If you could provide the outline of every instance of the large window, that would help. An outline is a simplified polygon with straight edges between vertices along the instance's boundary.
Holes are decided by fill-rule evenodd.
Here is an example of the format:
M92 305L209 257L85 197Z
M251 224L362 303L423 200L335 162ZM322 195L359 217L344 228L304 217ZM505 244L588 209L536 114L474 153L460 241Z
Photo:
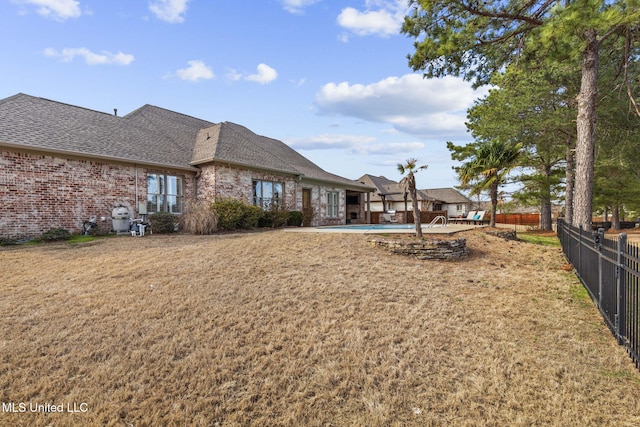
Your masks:
M331 192L327 192L327 218L337 218L339 210L339 192L329 191Z
M147 174L147 208L149 213L160 212L168 212L176 214L183 212L184 200L184 178L180 176L176 176L161 174Z
M255 206L259 206L264 210L268 210L275 206L283 206L284 184L285 183L262 180L253 180L253 203Z

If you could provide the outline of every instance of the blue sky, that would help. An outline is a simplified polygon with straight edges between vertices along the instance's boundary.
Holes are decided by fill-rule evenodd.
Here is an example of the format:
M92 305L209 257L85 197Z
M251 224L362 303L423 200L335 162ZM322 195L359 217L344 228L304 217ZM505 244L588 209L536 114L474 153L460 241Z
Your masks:
M126 114L147 103L214 122L232 121L265 136L280 139L326 170L354 180L366 173L399 180L396 164L413 157L430 167L416 176L419 188L457 186L446 141L462 144L472 141L464 125L467 107L486 93L473 91L468 83L454 78L427 80L407 66L407 55L413 52L413 40L399 33L407 8L405 0L258 0L250 2L215 0L7 0L0 2L0 50L3 59L0 83L0 99L21 92L104 112Z

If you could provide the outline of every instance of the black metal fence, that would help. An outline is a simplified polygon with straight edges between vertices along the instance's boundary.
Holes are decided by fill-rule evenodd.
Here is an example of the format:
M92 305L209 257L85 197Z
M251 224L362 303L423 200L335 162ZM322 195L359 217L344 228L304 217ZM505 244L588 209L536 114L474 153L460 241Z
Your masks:
M627 241L627 235L621 232L616 239L605 238L603 228L597 231L585 230L568 225L559 219L557 231L565 256L574 268L579 278L587 290L620 345L625 347L638 368L640 368L640 271L640 252L638 243Z

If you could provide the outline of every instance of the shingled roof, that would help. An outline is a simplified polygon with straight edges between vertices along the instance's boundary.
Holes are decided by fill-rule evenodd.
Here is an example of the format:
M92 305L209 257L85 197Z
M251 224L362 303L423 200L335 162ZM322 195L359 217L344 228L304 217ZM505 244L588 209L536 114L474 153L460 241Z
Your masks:
M457 190L449 187L450 188L425 189L421 190L431 197L435 199L444 203L451 204L459 204L472 203L472 201Z
M383 176L376 176L365 174L357 180L362 183L374 187L377 191L371 196L371 201L381 201L384 195L385 201L404 201L404 187L400 184ZM422 190L417 190L417 194L418 200L431 201L435 201L435 199Z
M127 116L121 117L67 104L22 94L18 94L0 101L0 145L33 149L47 152L67 154L169 167L188 168L196 135L199 129L212 123L151 106L145 106Z
M243 126L227 122L217 124L150 105L146 105L122 117L24 94L18 94L0 101L0 146L28 149L56 153L166 167L195 170L197 165L215 161L261 169L265 169L364 190L370 188L355 181L328 173L280 141L255 134Z
M247 167L256 167L277 172L295 175L307 179L340 184L360 189L366 189L367 186L355 181L327 172L282 142L278 140L256 134L245 127L231 122L223 122L201 130L198 135L191 164L198 165L210 162L220 162Z

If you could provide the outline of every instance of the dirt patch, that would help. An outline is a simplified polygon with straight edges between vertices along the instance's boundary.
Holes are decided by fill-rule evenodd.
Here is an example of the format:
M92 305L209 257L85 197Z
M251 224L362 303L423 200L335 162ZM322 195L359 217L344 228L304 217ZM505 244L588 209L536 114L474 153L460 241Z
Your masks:
M456 235L466 238L470 256L458 262L424 261L384 253L366 243L371 236L352 234L306 234L274 232L217 236L158 236L113 238L91 245L53 244L0 251L2 274L0 308L0 403L27 404L25 413L0 412L0 425L48 426L125 425L314 426L421 426L640 425L640 375L622 347L618 346L591 303L575 296L576 280L558 249L488 236L479 230ZM30 404L75 405L79 412L28 412Z

